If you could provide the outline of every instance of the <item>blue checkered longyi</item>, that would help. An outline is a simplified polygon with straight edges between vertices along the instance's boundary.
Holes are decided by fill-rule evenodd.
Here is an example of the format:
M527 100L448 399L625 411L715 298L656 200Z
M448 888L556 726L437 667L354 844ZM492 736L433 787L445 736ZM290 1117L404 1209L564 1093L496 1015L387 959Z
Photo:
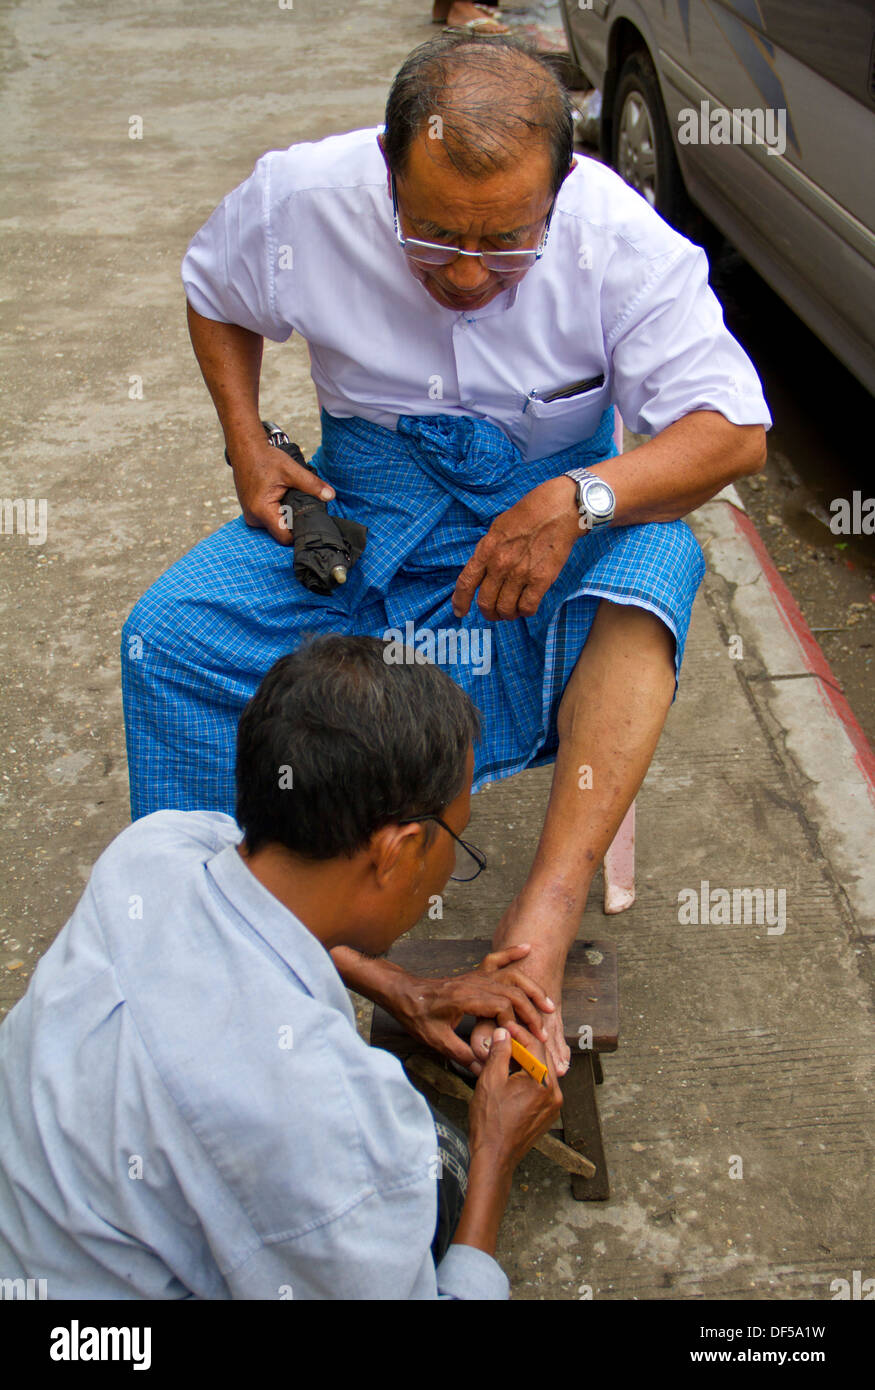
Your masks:
M679 674L692 604L705 570L701 549L683 521L602 529L581 537L534 617L491 623L474 604L465 619L455 619L450 602L456 578L494 519L537 485L575 466L588 466L613 455L613 408L608 408L591 440L528 464L501 430L487 421L457 416L400 417L397 432L358 418L322 417L322 443L312 464L338 491L330 510L368 525L368 546L344 585L327 598L310 593L294 578L291 552L237 518L200 543L170 568L135 605L122 634L122 676L133 818L164 808L234 811L235 726L245 704L270 666L311 633L344 633L383 636L392 628L428 652L428 633L433 634L434 657L469 694L482 713L483 733L476 752L474 787L556 758L556 715L561 694L587 638L600 598L640 606L660 616L675 636Z

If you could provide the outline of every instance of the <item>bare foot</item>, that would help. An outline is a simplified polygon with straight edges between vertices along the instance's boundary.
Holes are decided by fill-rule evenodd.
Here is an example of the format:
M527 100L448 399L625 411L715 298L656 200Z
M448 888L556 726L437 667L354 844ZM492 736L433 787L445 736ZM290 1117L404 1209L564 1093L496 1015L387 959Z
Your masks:
M561 1009L562 981L564 970L564 957L548 959L544 953L537 955L535 946L522 964L527 974L541 986L557 1006L553 1013L541 1015L543 1026L547 1034L547 1041L534 1049L540 1056L543 1052L548 1066L556 1076L564 1076L570 1065L571 1052L565 1040ZM485 1060L496 1024L492 1018L477 1021L472 1031L470 1045L476 1058Z
M519 965L540 986L556 1004L555 1012L542 1015L543 1027L547 1033L546 1060L558 1077L564 1075L570 1066L571 1052L565 1040L561 1010L562 988L567 951L582 918L586 895L569 895L559 886L545 888L542 884L530 903L523 902L522 894L509 905L497 927L493 939L493 950L524 942L531 943L531 952ZM485 1046L496 1026L494 1020L479 1020L472 1032L471 1047L478 1059L485 1059L489 1048Z
M476 33L509 33L507 27L491 17L489 9L464 0L453 0L449 4L445 1L435 0L432 17L435 23L443 23L449 26L458 27L465 25L473 20L484 21L476 25Z

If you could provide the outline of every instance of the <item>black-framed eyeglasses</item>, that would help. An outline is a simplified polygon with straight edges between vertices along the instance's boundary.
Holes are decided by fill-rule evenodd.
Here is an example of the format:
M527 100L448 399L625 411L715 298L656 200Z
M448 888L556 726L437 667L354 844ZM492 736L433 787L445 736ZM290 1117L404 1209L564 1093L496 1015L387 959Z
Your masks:
M487 865L487 859L481 850L460 838L439 816L431 814L406 818L398 824L410 824L427 820L434 821L451 835L457 844L456 858L455 871L449 876L452 880L465 882L474 880Z
M469 252L460 248L407 237L402 233L399 216L395 176L391 173L390 178L394 223L397 239L408 258L420 264L445 267L460 256L477 258L484 267L499 274L509 274L530 268L544 254L555 204L555 196L550 205L540 242L536 248L502 251Z

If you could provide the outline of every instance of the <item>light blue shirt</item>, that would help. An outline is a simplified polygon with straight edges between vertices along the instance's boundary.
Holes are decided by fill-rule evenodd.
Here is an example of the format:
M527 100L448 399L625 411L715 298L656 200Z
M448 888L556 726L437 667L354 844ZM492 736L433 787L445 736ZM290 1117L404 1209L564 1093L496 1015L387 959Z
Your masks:
M99 858L77 910L39 963L27 993L0 1026L0 1278L45 1278L48 1298L360 1299L507 1298L509 1282L493 1258L469 1246L453 1245L436 1272L430 1251L436 1220L437 1143L429 1105L407 1080L397 1059L361 1040L345 988L325 948L249 871L235 849L241 833L232 819L219 813L160 811L128 827Z
M460 311L439 305L411 273L395 235L387 174L373 127L264 154L250 177L228 195L193 239L181 268L186 294L195 311L210 319L234 323L278 342L297 332L306 340L319 405L336 417L361 417L394 430L399 415L458 414L486 419L502 428L528 462L592 437L606 408L615 402L631 431L654 434L693 410L714 410L736 425L772 423L756 370L724 324L721 306L709 286L706 254L677 232L613 171L583 155L560 189L544 254L520 281L479 309ZM538 398L576 383L578 392L552 401Z

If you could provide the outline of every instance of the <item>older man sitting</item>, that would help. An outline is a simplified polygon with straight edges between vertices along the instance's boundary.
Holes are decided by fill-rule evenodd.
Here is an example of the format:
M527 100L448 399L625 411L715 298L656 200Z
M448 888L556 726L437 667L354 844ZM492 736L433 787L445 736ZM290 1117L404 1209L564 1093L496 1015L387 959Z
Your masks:
M692 602L704 571L701 551L681 518L735 478L762 467L769 415L755 370L727 329L707 279L707 259L610 170L572 154L572 120L566 93L540 58L505 37L442 36L412 53L393 82L383 130L361 130L267 154L196 235L182 264L192 342L223 428L243 514L175 564L138 603L125 628L122 652L133 814L164 807L231 809L235 720L266 669L310 631L383 635L396 628L418 642L453 633L436 654L484 713L473 787L555 760L552 789L540 842L526 882L495 928L495 946L531 942L527 971L557 1000L592 878L646 773L676 689ZM310 474L266 442L257 407L263 337L284 342L295 330L307 341L322 418L322 443ZM331 510L369 526L368 546L345 585L325 599L295 584L280 503L290 485L331 499ZM612 443L614 403L631 429L653 437L618 459ZM544 1017L553 1067L562 1075L568 1055L558 1011ZM485 1026L473 1043L485 1058Z

